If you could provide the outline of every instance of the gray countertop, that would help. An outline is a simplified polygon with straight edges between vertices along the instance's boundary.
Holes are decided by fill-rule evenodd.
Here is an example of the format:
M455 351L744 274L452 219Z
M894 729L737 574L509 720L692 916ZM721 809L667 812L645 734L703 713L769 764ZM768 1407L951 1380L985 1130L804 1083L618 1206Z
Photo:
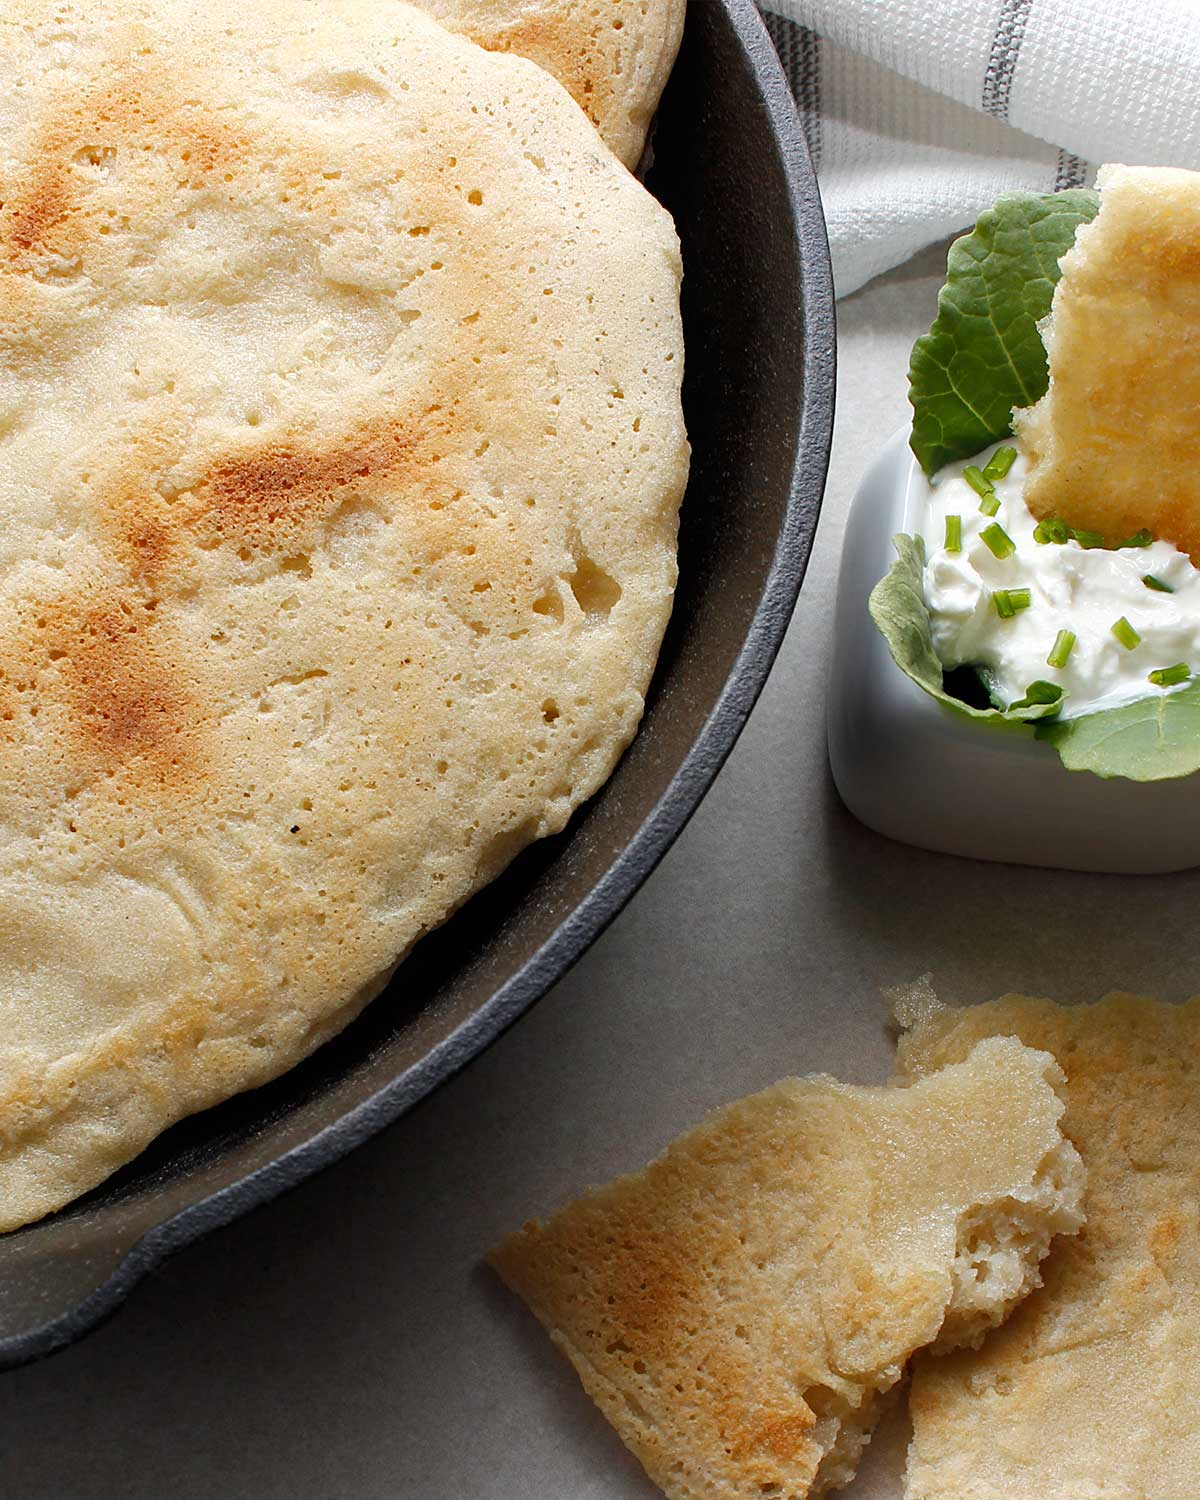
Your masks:
M1200 874L1154 878L1085 876L970 863L893 845L854 823L838 802L825 763L823 681L845 507L867 456L906 417L905 376L910 341L930 321L943 259L927 253L840 305L840 401L829 491L807 582L784 650L748 729L694 821L630 907L568 977L481 1059L388 1132L321 1177L181 1254L146 1283L112 1322L81 1344L37 1366L0 1376L4 1490L25 1500L341 1500L544 1497L560 1500L643 1500L656 1494L531 1320L479 1264L499 1234L594 1183L641 1164L708 1108L792 1072L827 1070L858 1082L886 1078L892 1058L878 991L929 970L940 993L969 1001L1016 987L1076 999L1127 986L1180 998L1191 989L1180 954L1200 891ZM854 1500L888 1500L896 1494L894 1433L847 1495Z

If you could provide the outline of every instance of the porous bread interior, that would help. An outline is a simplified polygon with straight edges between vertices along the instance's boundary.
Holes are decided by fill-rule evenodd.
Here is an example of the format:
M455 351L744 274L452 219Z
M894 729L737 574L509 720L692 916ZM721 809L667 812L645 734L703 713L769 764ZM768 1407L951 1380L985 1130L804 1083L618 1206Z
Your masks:
M935 1354L979 1345L989 1330L999 1326L1028 1294L1042 1284L1040 1267L1056 1236L1075 1234L1081 1225L1084 1169L1075 1149L1064 1138L1052 1149L1027 1191L979 1205L959 1216L955 1257L951 1267L952 1292L937 1336L928 1349ZM814 1434L826 1447L809 1493L814 1498L850 1483L876 1425L897 1396L898 1384L889 1389L871 1392L857 1408L829 1401L828 1392L807 1391L804 1398L819 1416Z
M1029 461L1024 495L1032 512L1100 533L1113 546L1144 528L1175 544L1200 564L1200 472L1195 462L1196 412L1200 407L1200 260L1200 173L1177 169L1110 165L1099 172L1100 215L1078 229L1073 247L1062 258L1050 316L1041 327L1049 364L1049 388L1037 404L1014 413L1015 428Z
M972 1337L1036 1279L1036 1261L1056 1228L1067 1233L1078 1224L1079 1168L1058 1127L1057 1069L1049 1057L1002 1039L911 1088L855 1088L824 1078L787 1080L718 1112L681 1138L643 1172L583 1196L544 1224L534 1221L496 1248L491 1261L569 1356L588 1391L670 1500L799 1500L848 1482L887 1392L897 1384L912 1353L934 1342L947 1324L954 1339Z
M879 1421L896 1400L902 1385L898 1382L887 1389L869 1392L856 1408L845 1403L831 1401L827 1392L810 1390L805 1393L806 1401L817 1415L818 1420L813 1430L814 1438L824 1450L808 1493L813 1499L849 1484L855 1476L865 1450Z
M978 1348L915 1362L910 1401L914 1432L905 1491L910 1500L1030 1500L1191 1500L1200 1466L1200 1407L1194 1373L1200 1358L1200 1321L1195 1290L1200 1281L1200 1208L1196 1168L1200 1149L1200 998L1177 1006L1130 995L1113 995L1098 1004L1063 1006L1046 999L1012 995L984 1005L928 1011L900 1041L900 1076L919 1080L952 1063L990 1036L1009 1035L1056 1055L1065 1074L1063 1128L1077 1147L1087 1172L1086 1221L1079 1235L1057 1245L1043 1267L1044 1285Z
M629 168L637 165L650 123L678 50L683 28L686 0L415 0L444 25L462 32L489 49L515 52L536 61L564 85L595 124L605 142Z
M409 6L365 0L9 0L0 13L0 939L0 1229L37 1217L99 1181L176 1118L275 1076L348 1021L407 947L600 786L635 731L673 594L677 510L688 468L682 419L678 244L668 217L616 161L563 89L531 61L487 53Z
M1075 1235L1083 1222L1082 1204L1085 1174L1078 1152L1064 1138L1050 1152L1027 1191L979 1205L959 1216L956 1253L951 1269L952 1292L937 1336L927 1350L936 1354L963 1347L978 1347L990 1330L999 1326L1027 1295L1042 1284L1041 1267L1055 1237ZM829 1424L828 1444L809 1493L814 1498L850 1483L877 1423L895 1398L897 1386L868 1394L860 1407L825 1408L815 1433L823 1421ZM807 1403L819 1412L825 1393L806 1392Z
M1019 1302L1041 1283L1040 1265L1049 1252L1054 1237L1076 1234L1083 1222L1084 1167L1074 1146L1065 1139L1052 1149L1034 1181L1025 1191L984 1204L960 1217L958 1228L958 1249L952 1268L953 1292L942 1327L931 1348L936 1354L964 1346L977 1347L989 1330L999 1325Z

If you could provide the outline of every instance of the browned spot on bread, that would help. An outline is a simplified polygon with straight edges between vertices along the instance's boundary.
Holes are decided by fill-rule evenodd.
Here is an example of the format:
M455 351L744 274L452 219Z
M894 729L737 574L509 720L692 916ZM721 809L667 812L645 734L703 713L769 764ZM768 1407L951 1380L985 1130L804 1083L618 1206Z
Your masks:
M663 1357L677 1340L684 1309L695 1303L700 1289L695 1270L668 1237L643 1232L613 1246L609 1263L611 1304L610 1325L621 1330L632 1346L631 1357Z
M740 1244L732 1228L709 1217L701 1228L692 1217L691 1205L681 1200L662 1233L647 1228L636 1204L606 1223L602 1218L582 1215L571 1238L572 1260L600 1267L595 1281L576 1286L559 1312L566 1326L575 1320L577 1302L590 1307L582 1342L585 1359L601 1368L614 1362L625 1369L622 1379L639 1395L646 1370L671 1371L679 1401L687 1407L698 1443L701 1424L708 1437L765 1485L781 1479L777 1464L810 1460L814 1468L820 1455L809 1436L817 1419L798 1388L783 1388L775 1372L750 1375L747 1353L712 1314L720 1299L714 1288ZM525 1230L537 1242L542 1227L535 1224ZM497 1263L504 1270L503 1251Z
M1163 1212L1152 1222L1149 1237L1149 1247L1151 1255L1159 1270L1165 1275L1169 1275L1188 1237L1195 1233L1196 1225L1194 1212L1189 1223L1188 1217L1178 1209L1170 1209Z
M386 509L395 491L424 497L431 506L428 527L432 542L444 532L446 548L461 540L461 519L451 515L451 503L459 494L437 469L449 450L450 420L436 405L411 422L389 418L322 441L306 436L245 442L239 451L215 458L200 481L179 490L163 478L187 451L188 430L176 411L164 410L142 432L133 436L120 467L100 484L96 509L121 561L136 579L157 579L186 539L204 548L217 543L267 552L305 548L316 543L319 529L349 501L362 499Z
M429 448L420 428L393 422L373 430L367 427L325 446L298 439L265 443L218 461L196 490L198 524L212 524L220 538L229 543L272 550L298 544L352 494L377 492L381 481L393 485L402 477L420 483L439 456Z
M186 166L193 185L216 170L235 171L245 165L251 144L244 133L206 103L203 79L178 77L174 87L165 82L159 70L139 59L125 62L79 96L64 100L47 132L47 143L53 153L79 166L81 157L102 159L110 153L117 157L122 147L165 152L172 161Z
M22 262L34 251L59 248L54 242L68 217L71 204L70 181L61 164L51 160L42 160L29 181L18 191L6 198L0 226L0 235L11 259Z
M167 87L155 69L138 59L114 65L115 75L60 94L47 113L26 180L7 184L0 216L0 245L19 270L32 270L40 256L51 253L78 258L101 226L92 223L92 195L108 170L122 171L128 161L157 161L165 156L186 185L198 189L245 170L251 142L203 102L203 85Z
M170 629L156 601L128 587L84 583L78 592L26 603L6 621L0 655L0 737L9 744L36 743L40 760L72 766L84 780L99 771L178 792L198 783L207 770L206 711L198 690L181 673Z
M165 564L171 552L175 538L171 530L154 516L140 515L132 517L125 534L125 539L130 552L131 570L136 576L150 577L158 573Z
M1175 220L1157 218L1153 233L1147 233L1144 223L1125 222L1116 226L1110 236L1111 252L1120 260L1120 269L1114 273L1100 276L1116 297L1129 296L1131 289L1140 289L1152 283L1156 294L1167 285L1177 286L1200 277L1200 245L1195 238L1200 221L1195 204L1183 199L1176 206Z
M778 1458L792 1460L804 1455L810 1446L809 1436L815 1424L815 1414L806 1406L802 1404L792 1411L767 1420L747 1435L746 1445L749 1451L764 1451Z
M121 564L135 580L157 583L183 536L188 507L175 504L176 494L164 477L187 450L190 433L187 412L164 396L147 409L152 412L144 427L129 434L109 470L93 479L90 509L106 532Z
M20 694L9 681L4 669L0 667L0 743L12 743L18 739L19 735Z
M198 770L196 736L203 715L199 704L193 700L167 653L152 611L139 601L116 593L88 604L81 610L65 601L54 626L72 641L72 648L60 663L64 684L74 707L73 728L81 748L105 762L123 765L135 758L152 766L161 780L189 782Z

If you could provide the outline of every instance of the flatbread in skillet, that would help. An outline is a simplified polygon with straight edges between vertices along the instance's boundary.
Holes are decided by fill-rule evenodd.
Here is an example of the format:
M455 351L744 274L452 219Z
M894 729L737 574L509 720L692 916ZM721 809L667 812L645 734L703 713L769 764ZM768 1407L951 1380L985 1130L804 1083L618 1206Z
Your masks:
M0 1170L0 1229L38 1217L98 1182L175 1119L279 1074L352 1018L415 940L597 789L634 733L673 595L676 518L689 458L680 409L679 255L671 220L619 164L563 89L529 60L486 52L410 7L371 0L8 0L0 14Z

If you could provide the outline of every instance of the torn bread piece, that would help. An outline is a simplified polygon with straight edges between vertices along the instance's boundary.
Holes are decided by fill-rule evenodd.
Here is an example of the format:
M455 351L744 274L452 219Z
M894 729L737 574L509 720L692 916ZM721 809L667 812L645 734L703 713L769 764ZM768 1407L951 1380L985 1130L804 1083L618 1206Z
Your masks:
M1100 171L1101 206L1098 218L1078 230L1073 248L1063 258L1050 316L1042 328L1050 372L1049 390L1033 407L1014 413L1015 428L1030 464L1025 493L1030 510L1039 517L1055 516L1072 525L1101 533L1114 546L1145 527L1200 561L1200 468L1196 465L1197 413L1200 408L1200 173L1174 169L1110 165Z
M542 1321L616 1430L671 1500L799 1500L848 1482L875 1421L913 1350L935 1343L948 1348L977 1338L1038 1281L1038 1266L1054 1235L1077 1229L1083 1177L1077 1154L1059 1131L1058 1069L1050 1057L1006 1040L992 1040L962 1062L912 1088L853 1087L826 1077L787 1080L718 1111L674 1143L646 1170L584 1195L546 1223L531 1222L493 1251L492 1264Z
M978 1349L915 1362L911 1395L914 1430L905 1494L910 1500L1194 1500L1200 1468L1200 1174L1200 999L1176 1006L1119 994L1094 1005L1061 1007L1050 1001L1016 996L963 1010L927 1011L900 1044L900 1075L923 1087L991 1037L1009 1035L1055 1055L1066 1074L1064 1129L1081 1153L1087 1171L1086 1224L1078 1237L1058 1244L1044 1268L1045 1285Z

